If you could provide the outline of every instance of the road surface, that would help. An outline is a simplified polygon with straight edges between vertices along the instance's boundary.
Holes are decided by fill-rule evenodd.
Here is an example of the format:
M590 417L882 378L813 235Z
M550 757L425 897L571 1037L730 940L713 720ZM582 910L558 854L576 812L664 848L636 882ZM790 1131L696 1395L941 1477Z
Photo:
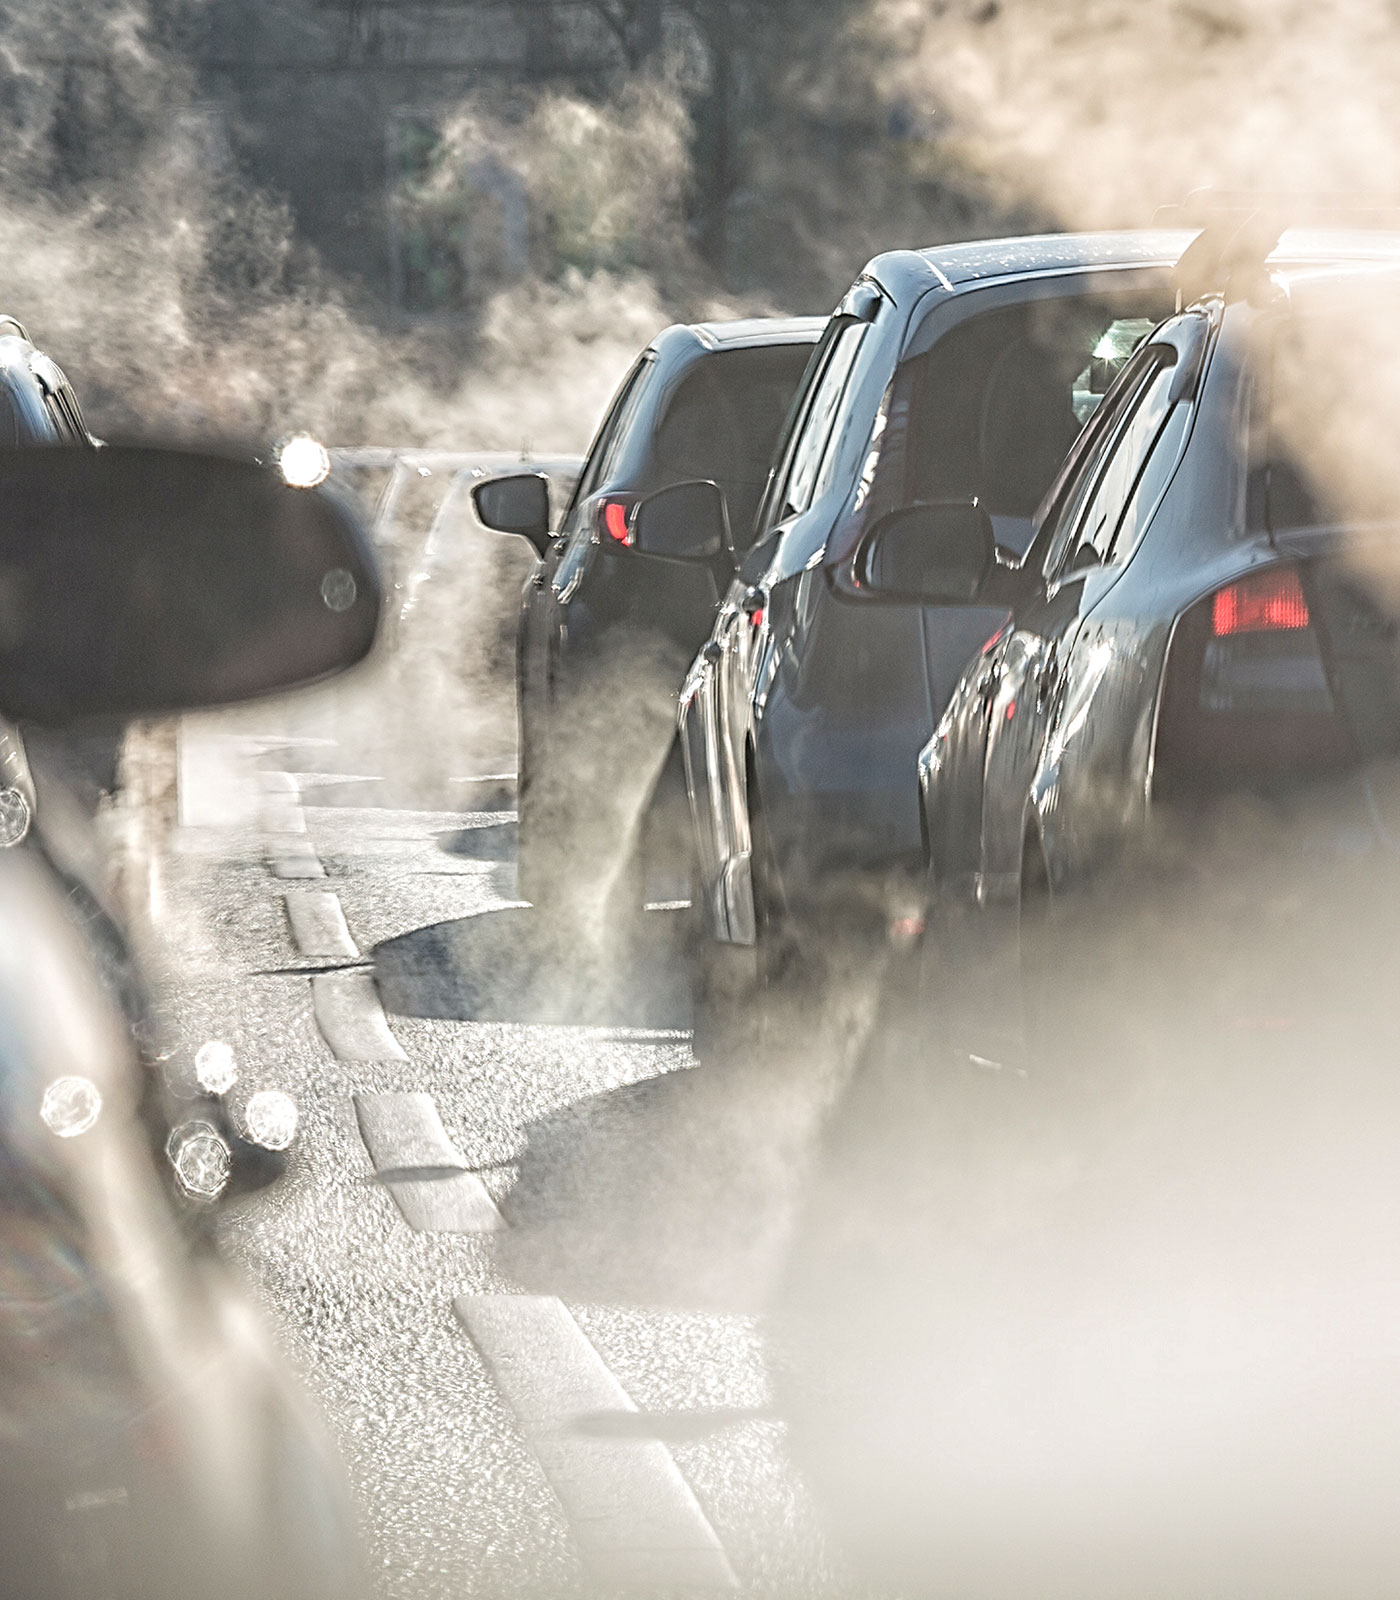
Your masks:
M181 759L181 819L157 907L169 957L166 998L187 1048L217 1038L234 1049L242 1094L270 1086L293 1096L301 1122L286 1174L274 1187L226 1205L222 1234L327 1417L353 1480L378 1593L396 1599L691 1592L805 1596L856 1592L824 1544L772 1405L765 1314L800 1173L827 1089L736 1072L710 1082L689 1053L686 988L675 912L651 912L636 947L623 953L556 941L514 897L514 820L504 782L462 787L475 810L424 811L383 804L389 786L331 738L244 715L237 724L187 723Z

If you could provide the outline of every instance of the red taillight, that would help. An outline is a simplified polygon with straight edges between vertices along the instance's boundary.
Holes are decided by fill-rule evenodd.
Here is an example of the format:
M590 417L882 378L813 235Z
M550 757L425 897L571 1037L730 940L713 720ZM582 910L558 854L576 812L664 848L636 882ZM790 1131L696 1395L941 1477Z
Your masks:
M1189 609L1179 620L1169 650L1161 696L1152 789L1159 798L1218 791L1223 787L1286 783L1332 771L1347 759L1349 744L1337 717L1318 635L1314 628L1300 570L1290 565L1243 576Z
M1217 593L1212 599L1212 632L1217 637L1254 632L1301 630L1310 627L1310 614L1298 572L1291 567L1268 571L1242 579Z
M630 546L633 541L628 520L628 507L625 501L608 499L600 502L599 515L602 527L608 536L621 545Z

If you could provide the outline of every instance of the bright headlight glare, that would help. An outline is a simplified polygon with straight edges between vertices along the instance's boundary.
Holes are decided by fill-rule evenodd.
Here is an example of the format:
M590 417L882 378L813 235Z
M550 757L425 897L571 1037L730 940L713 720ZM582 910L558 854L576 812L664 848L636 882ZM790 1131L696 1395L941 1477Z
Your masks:
M232 1171L232 1158L229 1146L210 1123L198 1120L183 1124L172 1131L167 1141L166 1151L181 1189L192 1198L208 1200L216 1198L228 1184Z
M31 821L31 811L28 800L21 790L8 786L0 789L0 848L11 847L20 843L27 835Z
M200 1087L212 1094L224 1094L236 1083L238 1075L234 1052L228 1044L218 1040L209 1040L200 1046L195 1056L195 1074Z
M283 1150L289 1147L295 1137L299 1121L296 1105L289 1095L277 1090L260 1090L249 1099L244 1112L244 1120L249 1139L269 1150Z
M295 434L284 440L277 452L278 465L285 482L292 487L311 488L323 483L330 473L331 464L328 451L319 441L306 434Z

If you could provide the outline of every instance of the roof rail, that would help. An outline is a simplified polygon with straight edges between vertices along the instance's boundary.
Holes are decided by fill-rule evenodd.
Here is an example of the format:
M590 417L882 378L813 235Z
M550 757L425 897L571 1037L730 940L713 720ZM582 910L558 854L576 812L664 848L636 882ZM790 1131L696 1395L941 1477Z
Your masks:
M1179 259L1176 269L1179 308L1212 292L1239 299L1254 294L1267 284L1266 262L1287 228L1300 225L1400 229L1400 198L1393 195L1314 191L1251 191L1204 189L1194 190L1181 204L1159 208L1154 217L1154 226L1196 226L1201 232Z

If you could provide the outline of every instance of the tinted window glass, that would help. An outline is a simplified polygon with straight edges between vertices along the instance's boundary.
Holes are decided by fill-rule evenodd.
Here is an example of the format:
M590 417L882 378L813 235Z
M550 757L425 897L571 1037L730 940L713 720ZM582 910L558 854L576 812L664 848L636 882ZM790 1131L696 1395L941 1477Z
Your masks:
M701 361L684 379L668 406L656 436L649 478L654 486L692 479L713 479L724 490L737 549L747 545L779 432L813 348L807 344L719 352Z
M1140 340L1170 308L1160 292L1146 291L1130 296L1080 296L1037 301L976 316L948 331L906 377L906 392L892 395L886 427L887 447L894 450L903 482L893 495L882 486L873 498L895 504L916 500L978 496L989 511L1001 543L1021 554L1030 542L1032 516L1083 425ZM907 443L898 436L901 406L908 431Z
M1074 536L1083 522L1085 509L1099 482L1102 469L1126 419L1132 415L1157 370L1157 358L1144 353L1128 366L1116 389L1086 429L1082 441L1078 441L1068 469L1053 489L1053 497L1041 523L1040 540L1048 552L1043 567L1049 575L1066 565Z
M592 446L575 494L571 510L589 498L613 471L631 419L637 409L646 386L645 377L653 368L653 359L648 355L640 359L626 379L606 417Z
M848 321L842 325L830 343L821 374L813 391L790 460L779 520L799 514L810 505L816 492L827 447L858 350L868 324Z
M1106 564L1112 558L1119 527L1144 467L1161 432L1171 406L1170 396L1175 364L1175 352L1164 347L1154 347L1155 368L1138 389L1134 402L1115 431L1113 444L1065 544L1070 569Z

